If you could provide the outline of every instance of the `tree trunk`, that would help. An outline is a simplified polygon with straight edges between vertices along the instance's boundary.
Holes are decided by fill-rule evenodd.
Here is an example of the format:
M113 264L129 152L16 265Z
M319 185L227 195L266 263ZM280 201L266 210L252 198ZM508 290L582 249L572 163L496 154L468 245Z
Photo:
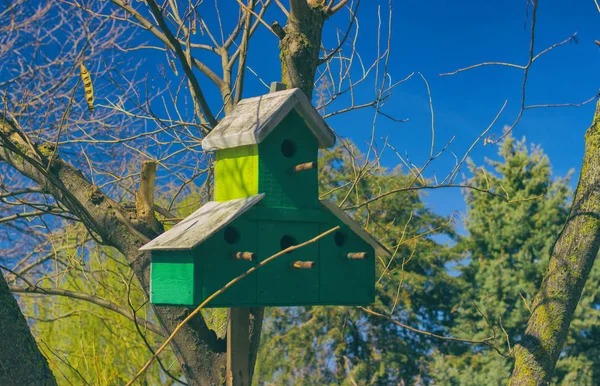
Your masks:
M289 88L300 88L310 100L313 92L316 70L319 64L319 56L322 38L322 31L326 17L322 5L311 5L305 0L290 0L290 14L284 30L285 34L280 42L280 59L282 66L282 82Z
M600 100L596 106L596 110L593 121L585 136L586 143L583 164L570 215L553 249L548 268L540 289L533 303L533 309L524 336L515 350L515 364L508 385L545 385L550 382L555 366L567 336L568 330L585 284L600 246Z
M60 202L106 245L114 247L122 253L138 279L145 292L149 294L150 253L141 253L138 248L157 235L146 219L136 218L85 178L80 171L62 159L51 144L35 145L18 126L18 122L12 122L0 112L0 158L22 174L37 183L44 192L51 195ZM311 99L316 70L318 66L323 25L327 17L322 6L306 0L290 0L290 16L285 28L286 34L280 42L282 70L282 78L288 88L300 87ZM219 385L225 382L226 356L226 342L208 328L202 316L199 314L179 331L171 345L185 375L190 385ZM168 335L189 314L190 310L179 307L153 306L158 320ZM264 309L254 307L251 311L250 340L250 379L254 370Z
M56 385L56 381L49 367L46 359L39 350L25 319L16 300L11 293L1 272L0 273L0 385L32 385L49 386Z
M117 203L103 193L83 176L81 172L58 156L50 144L33 145L16 123L9 120L0 113L0 159L8 163L22 174L37 183L44 192L52 195L82 221L89 230L99 236L104 244L114 247L121 252L134 272L147 295L149 291L150 253L141 253L138 249L156 234L149 234L150 226L134 218ZM217 338L216 334L207 327L202 316L198 315L179 332L173 342L172 347L181 365L183 373L191 385L216 385L221 384L225 374L225 342ZM162 326L168 334L186 317L190 310L184 308L160 306L153 309Z

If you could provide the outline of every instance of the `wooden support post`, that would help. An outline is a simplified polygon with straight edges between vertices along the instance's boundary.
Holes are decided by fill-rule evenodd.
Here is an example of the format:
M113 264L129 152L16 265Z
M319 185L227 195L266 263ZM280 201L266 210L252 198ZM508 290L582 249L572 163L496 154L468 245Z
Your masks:
M249 377L249 308L229 308L229 320L227 334L227 367L226 386L250 386Z
M270 85L270 93L271 93L284 90L286 89L286 85L284 83L278 82L272 82Z
M229 320L227 334L227 353L226 386L250 386L249 368L250 364L249 340L250 312L249 308L230 308L228 311ZM270 88L270 92L275 92L286 89L285 85L277 82L273 82ZM256 258L254 253L244 252L237 252L235 257L244 259L248 257Z

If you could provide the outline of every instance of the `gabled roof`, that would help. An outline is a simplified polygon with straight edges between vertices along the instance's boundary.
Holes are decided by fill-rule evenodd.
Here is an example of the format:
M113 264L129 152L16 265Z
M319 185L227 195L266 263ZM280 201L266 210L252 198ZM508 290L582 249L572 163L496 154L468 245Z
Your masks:
M371 245L379 256L391 257L392 255L387 248L374 238L333 202L326 200L320 200L321 204L327 209L354 232L359 236L366 242Z
M293 109L300 115L317 139L321 148L329 148L335 144L335 135L305 95L299 88L281 91L242 100L236 105L232 112L221 121L202 141L203 150L217 150L261 143L273 130Z
M139 249L143 251L154 250L191 250L206 240L224 227L229 223L237 218L262 199L265 194L259 194L246 198L236 199L224 202L220 202L210 201L179 223Z

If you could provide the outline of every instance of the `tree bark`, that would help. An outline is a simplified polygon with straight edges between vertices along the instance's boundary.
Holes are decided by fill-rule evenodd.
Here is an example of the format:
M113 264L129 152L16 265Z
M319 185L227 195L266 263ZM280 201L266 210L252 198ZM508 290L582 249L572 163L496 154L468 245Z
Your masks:
M319 64L319 56L321 45L323 28L326 17L323 5L313 2L309 3L305 0L290 0L290 10L287 23L284 28L285 34L279 44L282 69L282 82L289 88L300 88L310 100L313 92L316 71Z
M150 227L134 218L116 202L103 193L83 176L81 172L58 156L50 144L34 145L19 127L0 113L0 159L8 163L23 175L37 183L44 193L50 194L81 220L89 230L100 238L103 244L114 247L124 255L146 293L149 294L150 253L141 253L138 248L156 235L149 232ZM179 332L173 342L172 347L181 365L183 373L191 385L219 385L224 380L225 364L225 341L217 338L215 332L209 329L202 317L198 315ZM185 318L190 311L184 308L160 306L153 309L167 336Z
M91 233L97 236L103 244L114 247L123 254L147 295L149 291L150 254L141 252L137 249L158 234L154 221L137 217L106 195L84 177L80 171L62 159L51 144L34 144L18 126L18 122L13 122L0 113L0 158L22 174L38 184L43 192L51 195L81 221ZM300 87L311 99L316 71L318 66L323 26L327 17L322 1L290 0L290 17L285 28L286 34L280 43L282 70L282 79L288 88ZM171 345L181 365L182 370L190 385L219 385L225 383L226 353L226 341L217 337L215 332L209 329L202 316L199 314L180 330ZM189 314L190 310L178 307L154 306L155 315L167 335ZM255 307L251 312L250 337L250 380L254 371L264 310Z
M0 271L0 385L29 385L52 386L57 384L53 374L50 370L46 359L40 351L16 300L11 293L3 276Z
M548 268L540 289L533 303L533 311L530 317L526 331L520 343L515 347L515 364L508 385L544 385L549 384L557 361L567 336L568 330L585 284L591 270L600 246L600 100L597 104L593 121L585 136L586 143L583 164L570 215L553 249Z

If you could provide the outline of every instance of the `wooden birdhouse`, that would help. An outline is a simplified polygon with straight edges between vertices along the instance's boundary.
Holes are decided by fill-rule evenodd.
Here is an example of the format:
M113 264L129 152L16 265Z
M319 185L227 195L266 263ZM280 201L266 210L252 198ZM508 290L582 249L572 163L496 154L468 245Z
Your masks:
M151 273L151 303L190 306L197 305L234 278L266 258L292 245L306 241L338 225L340 229L333 234L280 257L244 278L211 302L210 307L288 306L303 305L361 305L373 303L375 295L375 254L388 255L388 251L333 203L318 199L317 150L335 145L335 135L300 89L291 89L244 100L203 139L203 149L216 151L214 201L209 202L185 219L141 248L152 252Z

